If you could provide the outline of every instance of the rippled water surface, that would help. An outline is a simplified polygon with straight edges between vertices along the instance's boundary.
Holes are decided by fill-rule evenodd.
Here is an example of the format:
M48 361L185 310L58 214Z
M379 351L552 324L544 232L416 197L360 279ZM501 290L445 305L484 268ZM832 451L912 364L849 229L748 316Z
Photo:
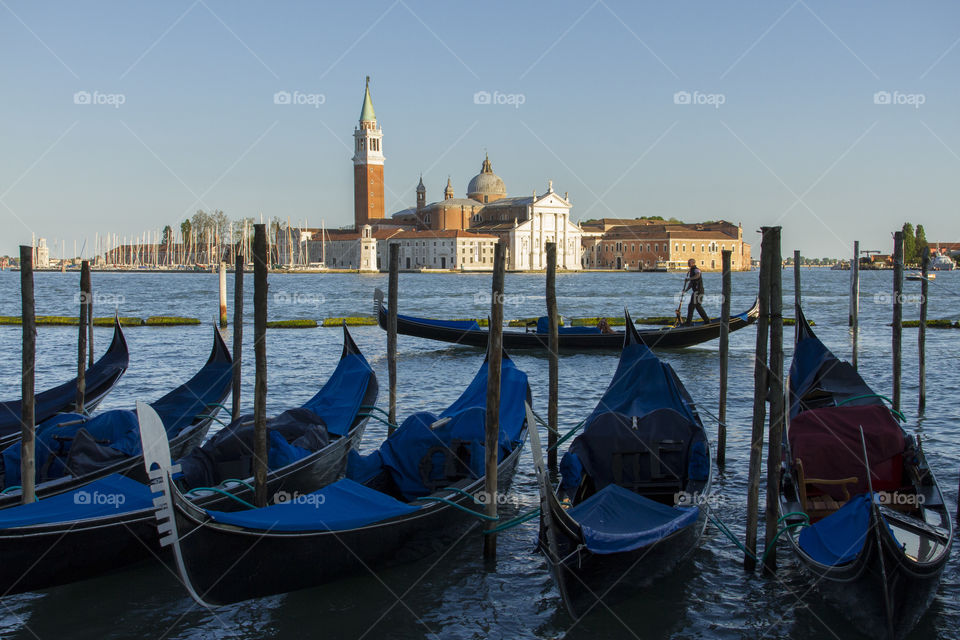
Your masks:
M260 638L265 637L370 638L517 638L521 637L622 638L859 638L859 634L821 602L784 544L776 577L744 574L737 549L711 526L694 558L666 579L628 601L597 609L576 625L565 612L541 557L533 552L537 526L535 519L500 535L496 570L483 566L480 535L471 533L443 556L313 589L207 611L195 605L168 569L153 561L109 576L45 591L0 599L0 635L4 638ZM913 428L921 432L929 460L943 487L952 511L956 509L960 443L959 330L928 330L928 415L916 421L916 329L904 330L904 407ZM127 329L132 366L101 408L131 408L136 399L155 399L184 380L203 364L211 346L210 324L197 327ZM98 315L184 315L213 320L217 307L217 277L211 274L93 274ZM681 274L586 274L559 275L558 296L561 313L571 317L621 314L626 305L635 316L672 315ZM399 417L421 409L441 410L460 393L484 359L480 350L399 336ZM307 400L334 369L342 343L338 329L269 331L269 412L278 412ZM718 515L743 538L755 338L753 327L731 335L727 468L718 475L717 487L725 499ZM387 288L385 275L271 274L269 318L278 319L370 315L374 287ZM437 317L483 317L488 313L490 275L402 274L400 312ZM891 393L890 272L863 273L860 371L878 393ZM803 270L804 306L820 337L842 358L850 358L851 336L846 324L849 272ZM612 376L618 356L612 353L562 355L560 362L560 426L577 424L593 407ZM718 395L717 342L659 354L673 365L698 404L715 414ZM38 336L37 389L44 389L72 376L76 366L76 328L40 327ZM960 569L956 544L936 599L912 637L957 638L960 627ZM35 281L38 314L74 314L78 274L38 273ZM509 274L506 280L506 318L542 315L544 307L543 274ZM0 385L6 400L20 394L20 328L0 326ZM960 273L940 273L931 287L930 318L960 318ZM357 327L351 331L382 381L381 406L386 406L385 334L378 327ZM512 491L516 503L506 506L507 516L537 505L531 454L524 452ZM513 359L530 376L537 411L546 416L547 360L540 354L516 353ZM253 403L252 278L248 276L247 317L244 352L244 405ZM0 315L19 315L19 273L1 272ZM734 273L733 312L748 309L756 293L757 273ZM385 435L383 425L372 423L363 446L373 449ZM919 283L907 282L906 318L916 318L919 310L908 295L919 294ZM96 328L95 343L98 356L109 342L110 329ZM784 271L785 300L792 303L792 272ZM719 275L705 275L708 293L719 291ZM717 425L704 417L713 439Z

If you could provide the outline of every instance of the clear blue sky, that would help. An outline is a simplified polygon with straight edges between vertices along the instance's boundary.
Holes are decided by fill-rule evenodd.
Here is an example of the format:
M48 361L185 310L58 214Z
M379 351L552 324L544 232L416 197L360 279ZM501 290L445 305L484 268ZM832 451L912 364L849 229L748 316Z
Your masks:
M591 2L245 2L174 0L160 3L2 0L0 4L0 221L0 253L12 253L34 233L68 245L107 231L129 235L179 222L199 208L220 208L232 217L265 215L337 226L352 223L351 135L360 111L365 76L370 74L374 106L384 133L386 196L390 211L412 205L419 172L423 172L429 200L439 199L449 174L460 197L488 151L511 196L544 191L548 179L573 199L573 218L652 215L742 221L751 238L761 224L783 224L785 253L797 247L810 256L846 255L854 238L866 248L889 249L889 233L907 219L925 224L929 240L960 241L960 87L960 3L952 1ZM323 95L320 106L274 104L278 90ZM523 94L523 105L474 103L477 91ZM82 90L108 101L120 93L124 104L74 104L74 94ZM698 100L724 104L675 104L675 93L685 91ZM905 104L875 104L875 93L883 91Z

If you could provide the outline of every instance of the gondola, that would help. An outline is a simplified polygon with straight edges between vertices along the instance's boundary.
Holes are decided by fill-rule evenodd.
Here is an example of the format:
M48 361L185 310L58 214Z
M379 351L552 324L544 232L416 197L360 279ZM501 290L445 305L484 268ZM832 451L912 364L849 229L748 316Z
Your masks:
M114 334L109 349L85 373L85 386L84 413L92 413L125 372L129 364L129 354L127 345L118 317L114 325ZM76 411L77 378L35 395L35 424L39 424L60 413ZM0 450L20 439L22 404L21 400L0 403Z
M140 450L139 427L135 412L130 410L110 410L91 417L78 414L59 414L37 426L35 447L36 497L41 500L82 487L97 479L116 474L127 475L136 480L146 481ZM200 445L230 391L232 380L232 359L218 330L214 328L213 346L207 362L192 378L151 404L163 420L173 455L179 457ZM0 482L4 486L0 497L0 510L20 505L20 443L16 442L0 451Z
M152 497L148 486L118 474L102 478L78 489L26 506L0 511L0 556L6 560L0 566L0 596L64 584L106 573L161 552ZM379 391L376 376L344 327L344 347L338 366L319 392L300 407L268 421L268 434L279 433L294 440L288 444L273 436L269 438L268 496L290 501L338 479L343 473L349 452L360 440ZM183 468L193 468L176 479L179 487L199 506L227 511L253 501L250 445L219 435L238 433L249 423L249 416L242 416L216 434L208 443L178 461ZM311 437L312 428L321 419L329 440ZM213 480L198 468L238 478L219 477ZM307 427L295 438L297 422ZM161 425L160 438L167 447ZM309 450L311 444L321 445Z
M936 480L927 463L918 437L907 434L898 422L899 414L890 410L849 363L839 360L814 334L798 306L797 311L798 334L788 386L789 421L783 447L780 510L783 521L792 526L787 535L792 549L825 599L867 636L895 640L907 635L932 602L952 546L953 524Z
M475 320L442 320L422 318L397 314L397 333L428 339L484 348L488 341L488 330L480 327ZM688 325L659 327L638 332L639 339L650 348L677 348L688 347L718 338L720 334L720 319L714 319L709 322L698 321ZM584 350L619 350L624 342L624 331L613 331L605 333L596 327L559 327L558 332L559 349L567 351ZM503 349L513 350L530 349L548 349L547 317L541 317L531 330L519 330L503 329ZM758 316L759 307L756 301L748 311L730 317L728 329L732 332L752 324ZM382 292L378 291L375 300L375 310L380 328L387 329L388 315L383 303Z
M639 337L627 313L624 342L618 367L610 384L560 463L562 480L555 490L544 468L538 434L531 435L541 506L539 545L568 612L578 620L602 601L607 604L628 596L671 571L697 547L707 521L705 501L711 489L712 469L708 440L694 403L671 367L660 361Z
M173 546L177 571L193 599L207 605L219 605L311 587L343 577L378 570L388 564L411 561L453 544L480 521L473 515L484 511L484 427L486 408L487 366L486 362L463 394L438 416L428 412L414 413L369 456L351 455L347 478L285 503L228 513L200 508L184 497L171 479L170 457L158 447L147 458L155 491L159 491L157 516L163 543ZM498 488L502 493L510 484L527 431L530 392L526 376L504 355L501 388Z

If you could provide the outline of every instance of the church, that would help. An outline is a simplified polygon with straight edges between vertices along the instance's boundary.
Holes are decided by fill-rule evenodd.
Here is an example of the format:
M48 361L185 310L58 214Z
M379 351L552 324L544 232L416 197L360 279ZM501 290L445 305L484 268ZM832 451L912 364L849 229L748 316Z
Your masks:
M492 270L493 247L498 241L506 245L506 268L511 271L542 270L546 268L546 243L557 242L557 262L560 269L577 270L581 268L581 228L570 220L571 203L566 192L562 197L554 191L550 180L544 193L509 197L503 180L494 172L489 157L484 158L480 172L468 181L465 198L457 198L449 178L442 199L428 204L422 175L416 189L416 206L393 213L389 218L385 214L383 132L376 119L367 78L359 122L354 131L354 228L337 230L313 229L294 230L277 238L278 245L289 241L293 246L280 247L279 255L288 257L292 265L305 264L303 256L321 260L327 267L376 271L388 269L388 245L399 244L402 269Z

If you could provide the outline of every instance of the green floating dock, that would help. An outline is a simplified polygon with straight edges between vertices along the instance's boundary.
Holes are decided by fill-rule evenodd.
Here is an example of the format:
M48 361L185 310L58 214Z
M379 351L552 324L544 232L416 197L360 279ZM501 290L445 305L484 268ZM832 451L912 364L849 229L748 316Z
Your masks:
M293 319L291 320L282 320L268 321L265 327L269 329L280 328L290 329L295 328L316 328L319 326L316 320L310 319Z
M345 322L347 326L374 326L378 324L375 318L368 316L362 316L360 317L334 317L324 318L322 326L325 327L341 327Z

